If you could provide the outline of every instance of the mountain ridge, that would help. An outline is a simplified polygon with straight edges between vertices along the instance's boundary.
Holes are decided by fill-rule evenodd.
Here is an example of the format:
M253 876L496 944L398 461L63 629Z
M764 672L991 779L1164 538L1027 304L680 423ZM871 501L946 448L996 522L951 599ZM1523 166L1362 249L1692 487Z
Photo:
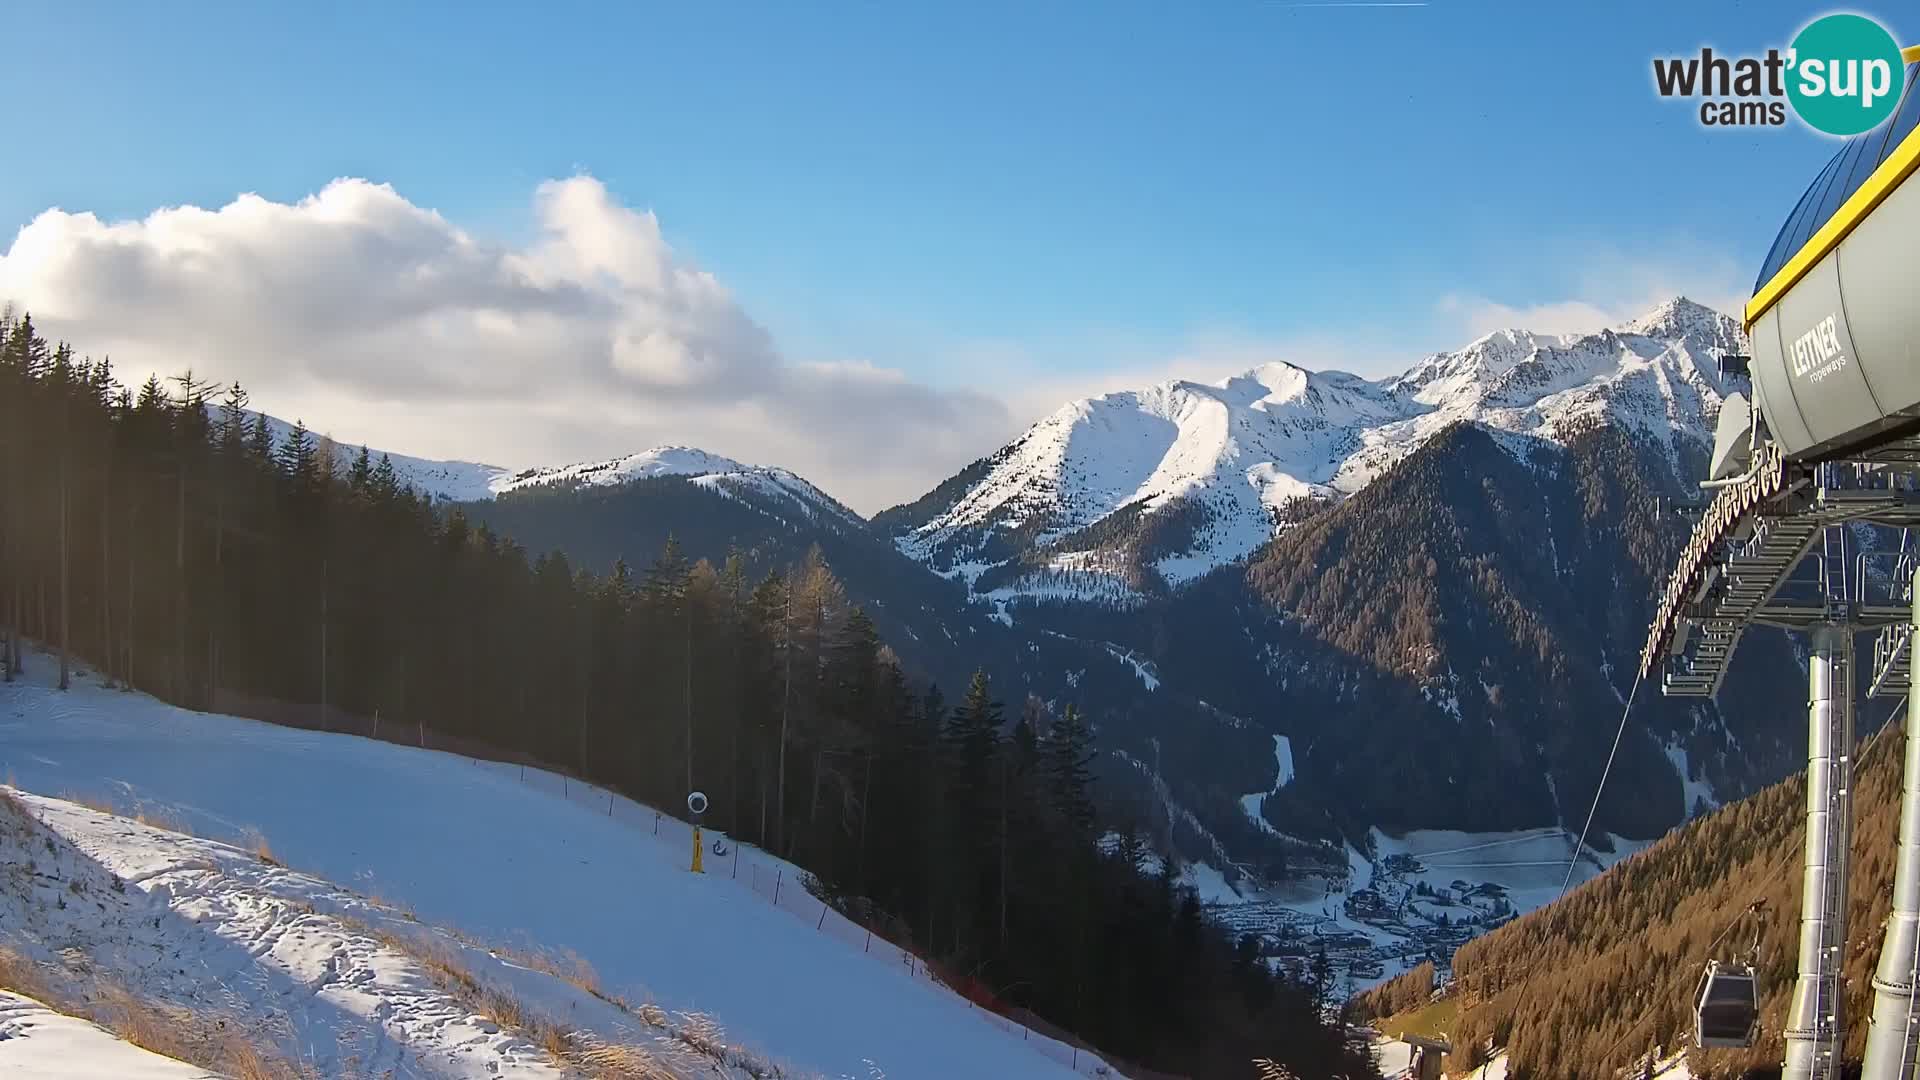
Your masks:
M1725 385L1717 369L1719 357L1742 350L1746 341L1734 319L1679 296L1618 327L1572 336L1496 330L1455 351L1430 354L1398 374L1375 379L1275 362L1209 384L1177 379L1067 403L1004 446L921 499L874 516L905 554L969 585L982 600L997 603L1116 593L1121 598L1183 586L1214 569L1247 558L1312 503L1349 497L1452 423L1464 421L1488 428L1521 458L1532 441L1563 443L1590 420L1613 423L1662 444L1675 473L1686 472L1691 454L1704 451ZM1106 525L1106 544L1085 544L1081 534ZM1143 526L1153 517L1164 519L1155 538ZM1078 589L1060 587L1061 578L1079 578Z
M1615 678L1642 635L1664 556L1684 539L1686 523L1656 509L1697 477L1722 391L1717 359L1744 344L1732 319L1678 298L1616 328L1578 336L1497 331L1380 380L1274 362L1211 384L1179 380L1065 404L1013 442L963 468L918 500L864 519L796 475L680 446L516 475L461 512L531 551L561 550L577 565L646 567L671 537L688 558L743 558L749 578L795 568L816 548L911 671L951 688L978 670L1034 717L1077 704L1098 728L1102 800L1110 820L1146 829L1213 901L1262 934L1300 922L1289 891L1305 888L1332 907L1368 903L1366 881L1392 871L1375 838L1425 828L1491 835L1560 828L1585 812L1625 688ZM1717 704L1644 703L1593 824L1636 843L1785 774L1795 760L1792 653L1782 636L1755 634L1740 660L1759 676ZM1362 971L1465 929L1414 921L1340 954ZM961 506L982 512L991 527L925 528ZM1024 467L1033 486L985 487ZM1153 452L1102 454L1116 442L1154 444Z

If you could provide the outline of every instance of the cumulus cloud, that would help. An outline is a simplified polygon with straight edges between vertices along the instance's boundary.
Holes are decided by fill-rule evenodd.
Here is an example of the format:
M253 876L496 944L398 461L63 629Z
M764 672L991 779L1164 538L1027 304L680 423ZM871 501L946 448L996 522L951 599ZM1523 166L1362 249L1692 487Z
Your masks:
M674 253L654 215L621 205L599 181L581 176L540 185L532 204L538 236L522 248L486 243L382 184L344 178L291 205L245 194L220 209L169 208L129 222L49 209L22 229L0 261L0 296L31 312L43 330L93 354L111 354L124 375L185 371L248 386L257 406L352 441L418 454L526 465L614 455L657 443L685 442L738 458L793 467L861 510L916 496L1018 426L1003 401L983 393L926 386L895 371L859 362L790 359L717 278Z
M1436 307L1446 330L1476 338L1497 329L1520 329L1549 334L1573 334L1620 326L1679 294L1737 318L1749 292L1742 286L1748 275L1730 258L1703 254L1696 250L1676 250L1634 255L1606 251L1585 253L1565 260L1580 269L1572 276L1572 298L1505 302L1474 294L1454 294L1443 297Z
M0 258L0 298L32 312L43 331L94 355L110 354L127 380L184 372L248 386L257 406L354 444L518 467L607 457L662 443L687 443L748 461L789 466L864 512L913 498L1070 399L1178 378L1213 381L1272 360L1378 376L1402 370L1419 356L1507 326L1559 334L1622 324L1678 292L1733 313L1745 298L1740 268L1693 245L1653 252L1582 252L1559 258L1567 300L1500 300L1463 292L1409 316L1430 325L1309 330L1282 336L1207 331L1174 342L1118 333L1050 342L983 342L947 348L945 370L965 372L973 388L934 385L861 360L789 357L716 276L675 253L654 214L625 207L595 178L579 176L540 184L532 199L533 239L515 247L478 238L385 185L345 178L294 204L244 194L221 208L171 207L128 222L50 209L23 228Z

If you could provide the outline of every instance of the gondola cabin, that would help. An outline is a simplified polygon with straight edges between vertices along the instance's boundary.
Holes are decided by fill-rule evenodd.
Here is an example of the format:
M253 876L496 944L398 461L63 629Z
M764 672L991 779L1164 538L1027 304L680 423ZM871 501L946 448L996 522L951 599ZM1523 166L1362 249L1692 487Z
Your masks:
M1402 1074L1407 1080L1442 1080L1443 1075L1442 1067L1444 1055L1452 1051L1448 1040L1402 1034L1401 1039L1411 1047L1408 1070Z
M1758 1014L1758 987L1754 969L1744 965L1722 965L1718 961L1708 963L1696 996L1695 1043L1702 1048L1746 1048L1752 1045L1756 1034Z

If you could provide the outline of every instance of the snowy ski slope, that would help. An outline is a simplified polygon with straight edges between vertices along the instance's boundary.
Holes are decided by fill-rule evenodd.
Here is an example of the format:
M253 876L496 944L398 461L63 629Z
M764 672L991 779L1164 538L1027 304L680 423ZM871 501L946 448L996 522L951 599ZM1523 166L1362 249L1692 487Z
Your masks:
M259 834L287 866L411 910L426 924L457 929L477 940L576 953L591 963L607 990L676 1011L710 1014L723 1025L728 1040L825 1076L954 1079L1091 1076L1100 1063L970 1006L879 944L864 948L852 927L824 912L818 920L795 918L796 902L820 908L786 877L782 902L768 903L772 875L792 872L749 850L739 874L688 874L684 831L652 836L653 811L555 777L433 752L177 709L140 694L104 690L87 674L65 695L50 687L50 659L32 655L26 680L0 689L0 773L28 792L106 800L122 811L164 815L200 836L242 844Z

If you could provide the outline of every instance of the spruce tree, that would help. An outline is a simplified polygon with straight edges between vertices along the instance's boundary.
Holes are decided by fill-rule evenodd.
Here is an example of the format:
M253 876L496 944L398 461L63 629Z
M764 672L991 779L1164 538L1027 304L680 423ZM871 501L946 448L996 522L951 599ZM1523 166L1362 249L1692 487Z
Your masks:
M1083 844L1091 844L1095 811L1092 799L1092 733L1084 715L1076 705L1069 704L1055 723L1044 748L1053 806L1067 827L1069 837Z

